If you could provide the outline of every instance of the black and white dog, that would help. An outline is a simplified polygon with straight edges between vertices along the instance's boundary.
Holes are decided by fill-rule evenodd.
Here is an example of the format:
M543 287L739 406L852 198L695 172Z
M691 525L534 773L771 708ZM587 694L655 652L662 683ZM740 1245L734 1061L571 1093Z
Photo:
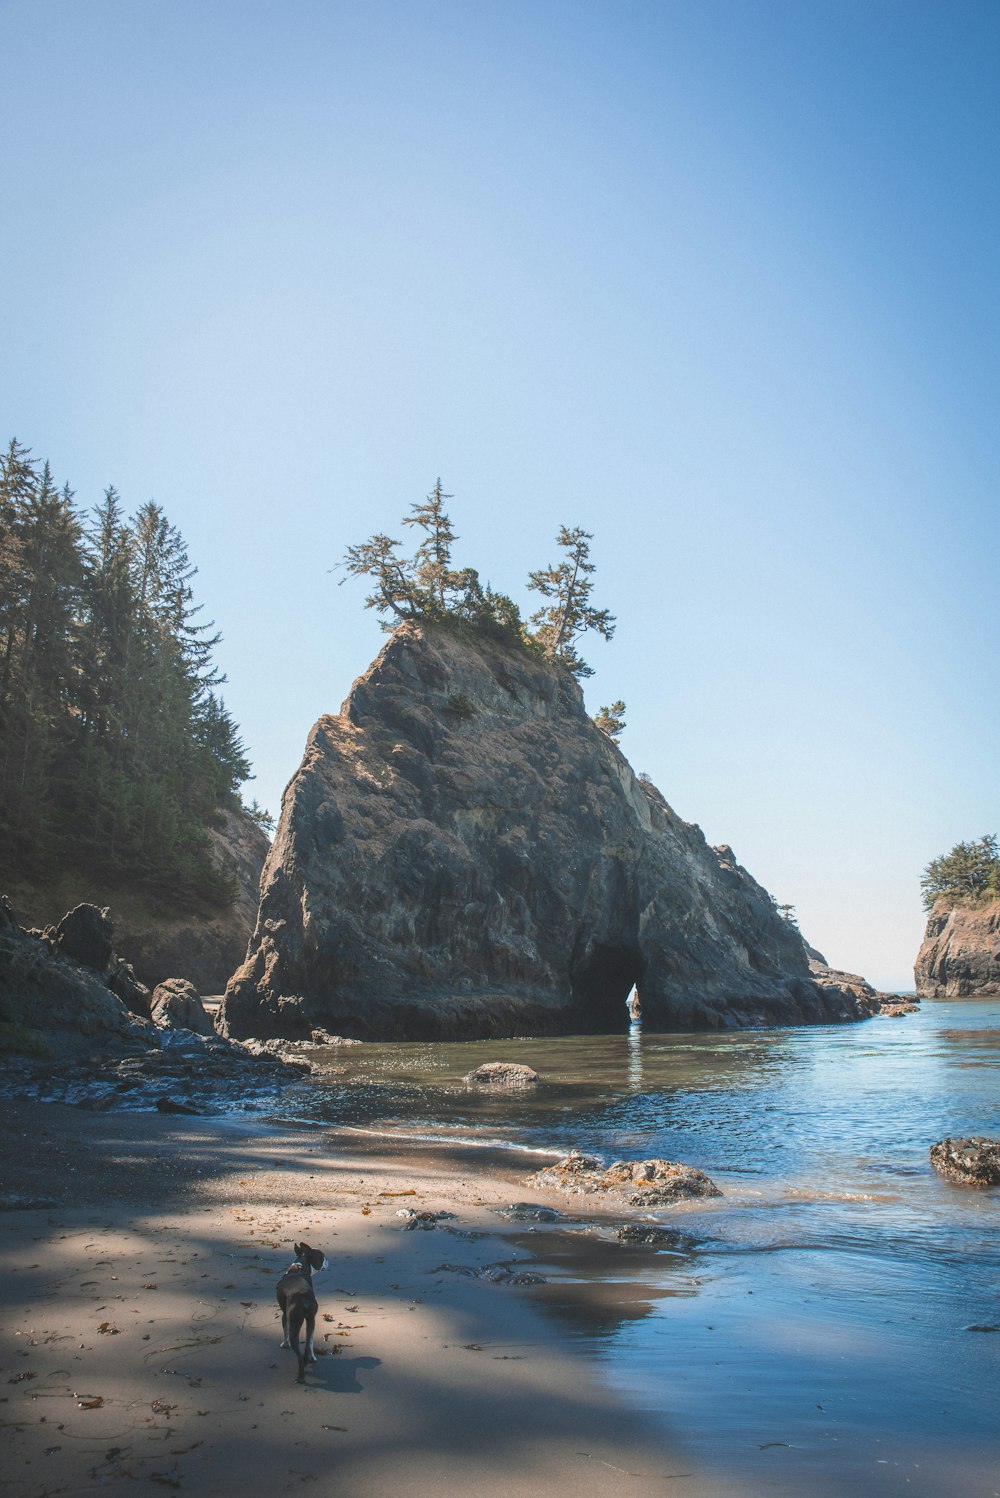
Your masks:
M323 1251L311 1248L306 1242L293 1245L296 1258L278 1282L275 1294L282 1314L283 1348L293 1347L298 1360L298 1382L305 1382L305 1363L317 1361L314 1345L315 1327L318 1305L312 1282L312 1274L329 1267ZM304 1351L300 1346L299 1339L304 1324L306 1334Z

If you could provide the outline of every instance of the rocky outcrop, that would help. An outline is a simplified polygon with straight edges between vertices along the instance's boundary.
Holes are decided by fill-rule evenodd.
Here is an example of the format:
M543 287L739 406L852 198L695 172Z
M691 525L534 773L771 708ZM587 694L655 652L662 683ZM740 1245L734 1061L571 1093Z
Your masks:
M244 959L257 916L261 870L271 844L264 831L240 810L225 811L220 826L208 829L218 863L232 871L237 891L232 905L179 912L170 908L169 901L158 902L126 885L99 875L87 878L86 894L97 904L111 909L118 947L127 954L139 980L151 990L165 979L181 973L204 995L221 994L230 976ZM15 883L8 891L13 906L23 922L40 928L56 922L60 913L80 898L80 876L68 873L43 887Z
M307 1036L314 1026L361 1037L461 1037L620 1029L631 985L637 984L647 1027L677 1029L854 1019L871 1011L854 987L814 981L802 939L727 847L710 848L699 828L682 820L586 715L579 685L566 671L536 654L459 636L445 628L406 624L397 631L337 714L320 718L285 795L282 816L262 880L261 907L247 957L228 988L220 1021L228 1034Z
M1000 995L1000 899L979 907L953 907L939 900L930 913L924 938L915 965L915 986L918 996L950 998Z
M24 1053L42 1056L69 1055L106 1047L149 1046L157 1044L152 1026L133 1015L97 971L65 954L57 940L23 930L14 919L6 900L0 900L0 1053Z

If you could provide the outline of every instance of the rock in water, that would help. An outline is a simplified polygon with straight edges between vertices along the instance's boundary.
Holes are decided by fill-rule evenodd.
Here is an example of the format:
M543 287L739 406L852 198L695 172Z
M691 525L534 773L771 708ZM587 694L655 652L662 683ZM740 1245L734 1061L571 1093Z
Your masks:
M953 1183L982 1188L1000 1184L1000 1141L980 1136L966 1138L947 1138L930 1146L930 1161L938 1172Z
M574 1152L536 1173L529 1184L562 1190L576 1194L611 1192L619 1194L632 1205L646 1207L665 1206L684 1199L719 1197L722 1192L703 1171L685 1164L657 1158L643 1161L617 1161L605 1169L596 1158Z
M698 827L681 820L649 781L637 777L617 747L587 717L579 684L565 669L537 654L431 625L408 623L397 630L368 672L355 683L339 715L322 717L310 735L303 761L286 792L279 827L263 874L260 912L246 961L229 984L219 1023L230 1036L308 1036L314 1027L364 1038L459 1038L623 1029L625 997L637 982L647 1028L680 1029L861 1018L874 1008L853 988L814 982L802 938L727 848L710 849Z
M491 1086L518 1087L530 1086L539 1082L539 1074L529 1067L513 1063L497 1061L481 1064L462 1079L468 1084L477 1084Z
M951 907L940 899L929 916L924 939L915 964L915 986L917 995L946 998L1000 995L1000 899L979 907Z

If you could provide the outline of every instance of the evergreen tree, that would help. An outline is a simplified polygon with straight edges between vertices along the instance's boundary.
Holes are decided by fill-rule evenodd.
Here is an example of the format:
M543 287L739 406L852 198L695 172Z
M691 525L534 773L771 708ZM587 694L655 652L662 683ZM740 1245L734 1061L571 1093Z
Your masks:
M98 871L168 895L174 904L199 897L222 902L232 896L232 879L214 862L207 832L226 806L239 805L236 790L251 772L237 729L216 690L222 680L211 658L220 637L198 621L190 583L195 573L182 538L158 505L148 503L128 522L112 488L83 527L68 488L59 491L47 465L39 472L26 450L13 441L0 460L0 873L43 877L57 867Z
M931 861L928 865L921 880L923 903L928 912L938 899L944 899L950 904L975 904L1000 897L1000 858L996 835L985 835L976 841L957 843L949 853Z
M618 699L609 706L601 706L594 718L594 724L616 744L620 742L620 736L627 726L624 719L626 708L624 701Z
M534 637L547 655L560 661L576 676L590 676L594 672L577 654L576 642L587 631L594 630L608 641L614 636L615 620L608 610L598 610L590 603L595 565L589 561L589 545L592 535L577 527L571 529L564 526L559 529L556 541L566 554L560 563L529 573L529 589L539 592L549 602L531 616L529 623L534 626Z
M444 501L455 496L443 494L440 476L434 488L423 503L414 503L408 516L403 517L403 525L421 527L426 534L411 562L412 576L420 596L423 613L429 617L445 617L449 610L449 602L456 589L456 577L451 571L451 548L457 536L444 509Z

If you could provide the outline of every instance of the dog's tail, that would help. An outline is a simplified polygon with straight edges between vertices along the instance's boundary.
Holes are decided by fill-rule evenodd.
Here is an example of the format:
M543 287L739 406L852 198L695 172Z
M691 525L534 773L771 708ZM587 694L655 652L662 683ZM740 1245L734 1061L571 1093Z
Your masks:
M304 1308L297 1300L288 1314L288 1340L296 1355L298 1362L298 1374L297 1381L301 1383L305 1381L305 1354L300 1342L300 1334L306 1319L306 1313Z

